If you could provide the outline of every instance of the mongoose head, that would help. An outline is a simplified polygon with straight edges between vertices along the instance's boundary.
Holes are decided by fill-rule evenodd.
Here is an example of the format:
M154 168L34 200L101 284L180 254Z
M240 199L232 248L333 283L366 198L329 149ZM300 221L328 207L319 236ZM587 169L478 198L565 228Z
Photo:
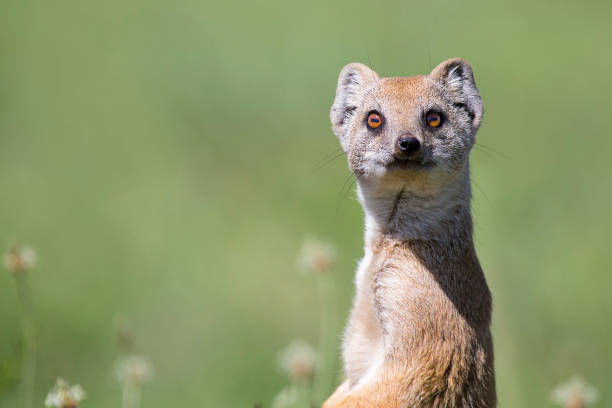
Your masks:
M358 179L376 180L378 184L394 185L414 189L433 187L449 179L451 175L461 173L466 168L469 152L474 143L476 133L481 123L483 108L470 65L464 60L457 58L442 62L427 76L381 78L371 68L359 63L352 63L345 66L339 76L335 100L330 113L333 131L337 136L348 159L350 169Z

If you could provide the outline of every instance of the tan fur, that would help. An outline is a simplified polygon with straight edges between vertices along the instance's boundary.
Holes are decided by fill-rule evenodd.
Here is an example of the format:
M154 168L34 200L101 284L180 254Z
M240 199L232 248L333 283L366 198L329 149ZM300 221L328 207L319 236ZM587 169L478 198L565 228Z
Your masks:
M344 337L343 352L346 380L324 404L323 408L494 407L496 403L492 342L490 332L491 296L473 246L468 156L482 117L482 106L469 65L461 59L443 61L430 75L404 78L382 78L362 64L349 64L340 74L336 99L331 113L332 123L358 182L358 194L366 214L365 255L356 272L356 296ZM408 133L421 141L422 147L417 158L407 166L398 167L394 146L399 136ZM423 125L423 114L432 108L445 113L445 126L434 130ZM364 119L373 109L385 116L384 130L375 132L364 126Z

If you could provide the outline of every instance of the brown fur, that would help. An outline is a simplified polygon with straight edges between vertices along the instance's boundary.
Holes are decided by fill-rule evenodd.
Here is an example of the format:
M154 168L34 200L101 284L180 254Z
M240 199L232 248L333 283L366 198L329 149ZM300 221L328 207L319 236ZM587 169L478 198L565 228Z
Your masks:
M331 115L333 127L347 155L351 169L357 177L360 199L366 212L366 232L365 255L358 268L356 279L357 292L344 339L343 354L347 379L325 403L323 408L494 407L496 403L492 342L490 333L491 297L473 245L471 215L468 155L482 116L482 107L469 65L464 60L456 59L443 62L428 76L380 79L377 74L361 64L349 64L340 75L337 93ZM414 162L399 168L394 146L397 138L405 134L413 135L421 141L422 148ZM423 113L433 108L444 112L446 126L431 130L422 124ZM375 132L364 126L363 118L373 109L385 116L385 128Z

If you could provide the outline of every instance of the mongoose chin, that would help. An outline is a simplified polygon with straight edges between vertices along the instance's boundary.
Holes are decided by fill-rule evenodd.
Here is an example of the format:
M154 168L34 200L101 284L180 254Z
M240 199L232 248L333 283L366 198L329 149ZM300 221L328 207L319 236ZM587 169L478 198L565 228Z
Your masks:
M331 112L332 127L347 157L349 166L357 180L359 199L365 211L365 254L356 271L356 294L343 341L343 356L346 379L324 404L322 408L398 408L439 407L491 408L496 406L496 398L492 341L490 332L491 296L473 245L470 205L469 154L483 115L483 108L470 65L459 58L444 61L425 76L381 78L371 69L359 63L348 64L341 71Z

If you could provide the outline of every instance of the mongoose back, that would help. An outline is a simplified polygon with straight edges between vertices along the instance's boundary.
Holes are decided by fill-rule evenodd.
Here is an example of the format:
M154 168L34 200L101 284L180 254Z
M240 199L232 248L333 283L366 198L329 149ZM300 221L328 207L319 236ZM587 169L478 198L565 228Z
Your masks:
M356 294L343 342L343 357L346 380L324 404L322 408L496 407L496 399L492 341L490 332L491 296L473 245L470 206L469 154L483 115L483 108L470 65L462 59L451 59L441 63L427 76L381 78L371 69L359 63L348 64L341 71L331 112L332 127L348 159L349 166L357 180L359 199L365 211L365 254L356 271Z

